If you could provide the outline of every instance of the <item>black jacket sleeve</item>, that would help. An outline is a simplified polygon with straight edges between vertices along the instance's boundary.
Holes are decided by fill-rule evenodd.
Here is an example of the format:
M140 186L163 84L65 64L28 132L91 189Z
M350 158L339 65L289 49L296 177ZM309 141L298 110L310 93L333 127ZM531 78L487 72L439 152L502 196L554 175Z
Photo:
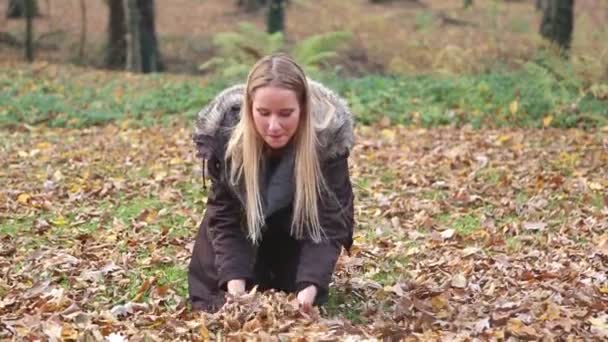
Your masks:
M327 189L320 197L319 204L319 219L325 233L325 239L319 243L304 239L301 243L300 259L296 277L297 288L300 290L311 284L315 285L318 291L317 302L324 302L327 296L329 285L342 245L349 251L353 242L354 211L353 206L354 197L348 169L348 153L323 163L322 170Z
M212 184L207 200L208 232L215 255L215 263L218 273L218 287L226 291L228 281L234 279L244 279L249 287L253 281L253 272L254 250L253 244L248 239L244 229L243 216L241 203L228 186L224 171L223 163L216 157L209 158L208 168Z

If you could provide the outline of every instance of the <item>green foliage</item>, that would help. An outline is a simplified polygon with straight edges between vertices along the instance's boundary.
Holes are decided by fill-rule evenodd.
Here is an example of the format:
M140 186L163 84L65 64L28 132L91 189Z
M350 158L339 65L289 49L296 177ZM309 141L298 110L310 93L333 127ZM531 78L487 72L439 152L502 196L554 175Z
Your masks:
M536 62L528 62L520 72L500 72L477 75L457 76L438 76L434 75L410 77L369 76L356 79L331 78L326 81L346 97L361 123L372 123L387 115L393 122L426 126L471 124L475 127L490 126L510 126L543 127L545 118L551 117L550 125L555 127L604 126L608 121L608 108L607 99L596 93L599 86L589 87L579 80L572 67L560 59L539 58ZM517 111L511 112L512 102L517 102Z
M431 11L425 10L423 11L419 11L416 13L415 20L415 26L416 30L420 30L424 31L429 29L431 28L433 24L435 19L433 14Z
M387 116L391 122L417 126L460 125L470 124L476 127L518 126L541 127L548 125L555 127L602 127L608 125L608 91L605 84L587 84L578 78L573 67L562 59L539 55L537 59L527 63L519 72L506 71L476 75L456 76L427 75L423 76L394 76L372 75L359 78L347 78L328 73L312 75L345 97L360 123L371 124ZM68 75L62 76L38 74L28 71L5 69L0 71L0 127L9 127L19 124L42 124L52 126L83 127L127 119L138 125L147 125L175 120L189 120L222 89L232 83L230 79L222 76L204 84L195 79L175 81L164 75L158 75L137 79L112 75L110 79L86 79ZM304 60L315 61L314 52L331 45L329 40L311 40L299 46L299 54ZM518 104L513 112L512 103Z
M333 58L337 56L338 52L351 38L351 34L343 31L325 33L308 37L292 46L288 45L282 33L278 32L270 34L259 29L251 23L240 23L238 31L220 33L215 36L213 41L218 50L218 56L211 59L200 65L199 69L205 71L211 71L228 79L241 79L245 77L248 71L255 62L263 56L278 52L290 53L298 63L300 63L307 72L314 74L319 72L321 67L325 65Z
M99 79L82 81L77 77L47 77L28 72L4 69L0 73L0 128L17 124L44 124L51 126L83 127L102 124L123 119L131 119L137 123L146 125L177 116L191 118L224 87L229 85L221 80L209 85L203 86L194 80L179 82L169 81L163 76L154 76L138 82L126 78L114 78L110 81Z

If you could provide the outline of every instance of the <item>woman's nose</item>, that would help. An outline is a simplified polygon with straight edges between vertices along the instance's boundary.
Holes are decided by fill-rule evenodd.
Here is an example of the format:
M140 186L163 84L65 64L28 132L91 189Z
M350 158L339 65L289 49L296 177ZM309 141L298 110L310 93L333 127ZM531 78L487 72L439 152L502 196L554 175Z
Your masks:
M276 116L272 116L270 117L269 126L269 131L275 131L280 129L280 126L278 118Z

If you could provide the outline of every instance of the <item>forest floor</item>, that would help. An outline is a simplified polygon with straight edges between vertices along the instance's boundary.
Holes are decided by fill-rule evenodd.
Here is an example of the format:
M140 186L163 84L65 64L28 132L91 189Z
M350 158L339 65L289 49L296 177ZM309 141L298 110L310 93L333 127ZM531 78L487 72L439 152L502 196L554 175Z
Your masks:
M187 266L198 224L204 211L206 195L190 137L190 126L183 124L132 127L128 120L97 127L71 129L24 125L14 131L1 131L0 248L0 334L1 338L50 339L73 339L87 335L96 339L110 336L135 340L198 339L237 336L244 340L255 336L324 338L408 336L424 340L476 337L499 340L512 336L524 339L538 339L542 337L599 339L608 337L608 195L608 144L606 128L593 130L521 129L482 130L446 128L427 129L398 126L362 126L357 129L357 143L351 159L351 174L356 193L356 236L352 254L341 256L331 288L330 302L317 314L305 316L291 306L293 298L280 293L254 294L214 315L192 314L187 307Z

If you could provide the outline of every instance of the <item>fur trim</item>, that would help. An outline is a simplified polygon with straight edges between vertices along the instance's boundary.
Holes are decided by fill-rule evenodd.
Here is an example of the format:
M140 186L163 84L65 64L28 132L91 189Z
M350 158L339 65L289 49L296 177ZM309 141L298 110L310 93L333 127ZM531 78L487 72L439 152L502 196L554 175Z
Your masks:
M354 143L354 118L345 100L333 91L316 81L309 80L309 86L311 94L311 110L317 129L317 137L319 142L321 159L329 159L350 151ZM242 103L245 90L245 84L239 84L223 90L207 105L198 113L195 128L195 135L215 137L221 128L229 128L234 126L240 118L240 107ZM327 114L331 111L335 114L328 121Z

